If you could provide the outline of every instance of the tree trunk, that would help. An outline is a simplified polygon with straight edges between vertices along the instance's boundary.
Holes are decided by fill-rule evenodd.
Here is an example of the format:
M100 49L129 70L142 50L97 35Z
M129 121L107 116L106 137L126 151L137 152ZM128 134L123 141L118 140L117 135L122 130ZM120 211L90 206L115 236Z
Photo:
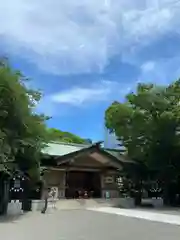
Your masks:
M140 206L142 201L142 195L141 191L137 191L139 192L136 192L135 197L135 204L136 206Z
M142 182L143 181L139 180L136 185L135 190L135 204L136 206L140 206L142 201Z
M31 185L29 180L25 180L24 183L23 189L24 188L22 203L22 210L27 212L32 210L32 202L30 198Z
M174 183L167 182L164 184L163 191L163 196L164 204L168 206L175 206L176 204L176 195L175 188L173 184Z

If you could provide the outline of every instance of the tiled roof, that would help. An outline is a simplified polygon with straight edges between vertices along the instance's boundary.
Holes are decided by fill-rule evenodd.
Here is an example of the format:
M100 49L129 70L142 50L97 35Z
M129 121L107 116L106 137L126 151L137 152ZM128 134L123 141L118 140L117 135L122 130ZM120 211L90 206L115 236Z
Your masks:
M51 156L64 156L68 154L82 150L90 147L94 145L92 144L78 144L59 142L50 142L42 151L43 154ZM121 152L115 149L108 149L102 148L100 147L101 150L115 158L119 161L123 163L133 163L133 161L132 161L125 156L120 153Z
M50 142L52 143L48 143L47 147L45 147L42 151L43 154L53 156L63 156L68 154L71 153L81 150L85 148L87 148L91 146L90 144L75 144L59 142Z

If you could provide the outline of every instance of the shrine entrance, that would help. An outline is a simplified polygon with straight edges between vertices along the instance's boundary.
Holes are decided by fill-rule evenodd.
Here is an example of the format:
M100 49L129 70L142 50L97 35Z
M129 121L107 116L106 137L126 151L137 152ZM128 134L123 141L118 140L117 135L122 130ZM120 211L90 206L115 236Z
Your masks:
M67 187L66 192L65 194L66 198L100 198L101 196L101 176L99 172L83 171L71 171L66 173L66 183Z

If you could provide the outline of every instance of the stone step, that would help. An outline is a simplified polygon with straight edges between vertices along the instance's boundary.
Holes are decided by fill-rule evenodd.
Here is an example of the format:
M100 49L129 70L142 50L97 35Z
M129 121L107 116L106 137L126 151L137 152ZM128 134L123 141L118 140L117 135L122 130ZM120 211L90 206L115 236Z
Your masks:
M77 209L93 207L116 207L120 206L120 200L119 198L115 198L113 199L69 199L62 199L57 201L56 204L56 208L59 209Z

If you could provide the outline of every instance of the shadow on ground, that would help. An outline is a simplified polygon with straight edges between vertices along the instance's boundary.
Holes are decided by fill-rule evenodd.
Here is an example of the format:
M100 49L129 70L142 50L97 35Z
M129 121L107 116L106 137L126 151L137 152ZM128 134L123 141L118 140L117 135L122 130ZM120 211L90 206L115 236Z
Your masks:
M25 213L21 214L15 215L10 215L0 216L0 224L3 223L12 223L18 221L16 220L20 220L27 214Z
M81 206L85 206L86 202L86 200L84 199L77 199L77 203L78 201Z

